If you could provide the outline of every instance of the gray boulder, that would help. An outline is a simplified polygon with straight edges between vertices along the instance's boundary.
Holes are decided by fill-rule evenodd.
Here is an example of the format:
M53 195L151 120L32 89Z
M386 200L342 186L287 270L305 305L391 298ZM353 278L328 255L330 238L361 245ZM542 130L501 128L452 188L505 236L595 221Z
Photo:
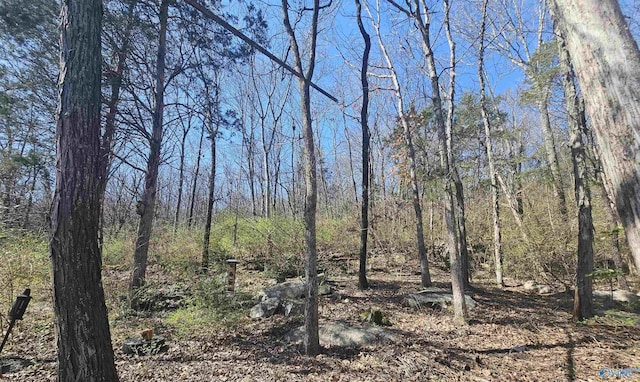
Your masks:
M319 332L320 342L321 346L333 346L356 347L378 343L381 343L393 340L393 334L390 330L376 326L352 326L339 322L319 326ZM296 343L302 342L304 327L299 327L289 332L285 337L285 341Z
M250 318L254 319L265 318L271 317L278 309L281 305L281 299L273 297L275 298L264 298L262 301L251 308L249 314Z
M404 299L404 304L410 307L415 307L428 306L441 308L445 305L450 305L452 302L452 293L450 290L441 288L429 288L417 293L407 295ZM467 295L465 295L465 301L468 308L474 308L477 304L477 302Z

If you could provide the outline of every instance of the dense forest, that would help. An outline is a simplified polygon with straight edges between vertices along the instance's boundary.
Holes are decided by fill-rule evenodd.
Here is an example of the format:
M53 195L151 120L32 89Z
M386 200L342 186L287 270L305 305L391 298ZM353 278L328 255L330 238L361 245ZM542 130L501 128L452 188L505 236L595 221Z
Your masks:
M1 378L18 381L311 380L580 380L640 376L640 54L640 3L632 0L353 0L264 1L135 0L0 0L0 307L6 344L0 351ZM33 297L23 317L5 313L26 287Z

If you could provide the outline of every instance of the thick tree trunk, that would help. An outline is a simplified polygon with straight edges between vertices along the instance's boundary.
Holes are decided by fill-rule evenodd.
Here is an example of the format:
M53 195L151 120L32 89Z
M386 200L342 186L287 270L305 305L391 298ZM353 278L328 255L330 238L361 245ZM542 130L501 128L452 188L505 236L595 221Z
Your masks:
M176 209L174 217L174 234L176 233L180 219L181 206L183 197L184 178L185 156L186 139L188 134L191 127L191 121L189 120L189 125L187 129L183 131L182 140L181 138L180 154L179 173Z
M100 218L100 190L103 162L100 150L101 68L101 40L102 2L94 0L74 1L66 0L62 2L61 19L61 47L60 94L56 128L57 162L56 185L51 217L52 228L50 244L54 287L54 306L56 321L58 355L57 380L66 382L83 381L109 382L118 381L111 342L108 318L101 278L101 253L98 243L98 233Z
M367 289L369 286L366 274L367 246L369 223L369 183L370 133L368 123L369 91L369 87L367 75L369 56L371 45L370 37L363 25L362 18L362 13L360 0L355 0L357 12L357 23L365 44L362 60L360 75L363 99L360 114L360 119L362 134L362 175L360 237L359 268L359 281L358 285L360 289Z
M585 151L582 135L586 128L586 120L581 109L574 79L574 74L568 51L561 33L557 33L557 37L560 61L559 65L561 72L570 132L570 142L575 184L575 194L578 211L578 221L579 227L578 242L576 290L574 304L574 319L581 320L592 317L594 313L593 308L592 281L589 275L593 270L594 264L593 237L594 239L592 218L590 189L587 179L587 168Z
M613 0L550 0L559 26L564 36L585 100L586 108L595 132L602 157L603 168L611 189L607 191L614 196L617 209L624 228L636 267L640 269L640 67L640 53L636 42L631 34L617 1Z
M155 210L156 196L163 130L164 92L165 68L166 36L168 17L169 0L162 0L160 7L159 20L160 24L159 33L159 40L156 67L155 102L152 123L152 133L150 139L150 150L145 177L145 186L142 199L139 203L138 213L140 214L140 219L134 255L133 273L130 285L130 290L133 294L135 290L144 284L146 272L148 252ZM132 298L132 308L137 304L136 298Z

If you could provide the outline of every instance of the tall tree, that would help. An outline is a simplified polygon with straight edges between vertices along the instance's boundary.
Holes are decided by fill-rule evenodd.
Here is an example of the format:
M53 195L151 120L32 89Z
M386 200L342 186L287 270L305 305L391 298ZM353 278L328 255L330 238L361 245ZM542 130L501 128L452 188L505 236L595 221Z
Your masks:
M159 167L161 159L161 148L163 136L164 93L165 87L165 66L167 30L169 6L172 0L161 0L159 12L159 28L154 91L154 105L152 119L152 131L149 140L150 148L145 176L145 182L143 194L137 210L140 217L134 255L133 273L130 285L131 293L144 284L146 272L148 252L155 210ZM136 306L137 302L133 297L132 306Z
M417 0L407 1L406 8L392 0L388 1L413 20L416 27L420 33L422 50L426 60L435 123L441 145L441 160L443 172L445 179L445 191L447 198L445 205L445 215L447 234L447 249L450 259L451 278L455 319L462 323L467 321L467 311L464 296L464 286L462 266L460 255L458 230L456 220L456 201L453 187L452 154L448 140L440 90L439 77L435 62L435 56L431 41L431 19L432 15L426 0Z
M495 167L491 135L491 123L488 112L486 96L484 64L485 42L485 35L487 15L487 8L488 0L484 0L482 7L482 18L479 37L478 70L478 75L480 86L480 103L485 135L485 146L489 171L492 200L493 224L494 237L493 241L494 247L494 257L496 282L499 287L504 286L503 277L503 267L500 216L499 190Z
M583 133L586 129L586 120L579 96L576 90L575 77L568 51L562 34L558 30L556 35L559 53L559 64L562 76L562 80L570 134L570 143L573 167L576 201L578 209L578 253L576 285L573 315L578 320L589 318L593 316L592 292L592 281L590 275L594 268L593 259L594 255L593 244L594 239L592 218L590 189L587 177L587 167L585 149L583 142Z
M424 238L423 217L419 187L417 175L417 162L413 135L406 106L406 102L396 69L382 39L382 34L380 28L380 13L378 10L378 20L372 23L377 34L378 42L391 77L392 82L397 104L397 110L403 130L403 137L407 153L413 205L415 218L416 236L417 247L421 270L421 287L428 287L432 285L429 268L428 260ZM371 12L367 9L372 19Z
M56 130L57 160L56 185L51 217L52 231L50 242L54 284L54 304L56 319L58 355L57 376L58 381L92 381L109 382L118 380L110 338L109 325L101 279L101 253L98 243L98 233L100 218L100 177L103 158L100 151L101 67L102 61L101 50L102 0L79 1L66 0L62 2L61 18L60 91Z
M619 3L614 0L550 0L556 20L564 38L585 100L586 110L592 124L600 150L603 168L606 175L609 194L613 196L632 254L636 268L640 270L640 162L637 158L640 154L640 52L621 11Z
M284 26L290 39L291 49L293 55L295 71L301 76L297 76L301 99L302 133L304 144L305 178L306 183L304 217L305 229L305 261L306 299L304 312L305 320L305 330L303 340L304 351L308 355L317 355L320 351L318 327L318 304L316 228L317 190L317 172L314 135L311 113L311 100L310 87L315 68L319 13L321 9L320 0L314 0L309 34L310 41L308 49L307 68L303 71L303 58L296 33L290 21L288 0L282 0Z
M362 93L362 104L360 114L360 121L362 133L362 169L361 196L360 246L359 261L359 281L358 285L360 289L367 289L369 285L366 274L367 247L369 223L369 169L370 147L370 133L368 123L369 91L369 87L367 75L370 50L371 46L370 37L363 25L362 18L362 6L359 0L355 0L357 16L357 24L365 44L362 59L360 74Z

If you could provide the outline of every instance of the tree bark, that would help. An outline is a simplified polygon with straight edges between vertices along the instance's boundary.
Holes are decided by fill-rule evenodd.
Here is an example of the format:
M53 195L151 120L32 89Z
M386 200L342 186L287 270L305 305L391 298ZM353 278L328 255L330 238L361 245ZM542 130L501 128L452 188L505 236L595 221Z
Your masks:
M209 248L212 222L213 210L215 198L216 157L216 140L218 132L218 124L214 122L214 118L218 118L219 113L218 108L219 102L218 98L219 90L218 84L216 84L215 93L213 102L209 102L207 113L207 123L209 124L211 165L208 184L208 195L207 212L204 230L202 257L202 264L201 266L203 273L209 272L210 258ZM207 89L207 96L209 96L209 92Z
M118 381L111 342L108 318L101 278L101 253L98 243L98 233L100 221L100 192L103 163L100 147L101 73L102 56L101 50L102 1L97 0L73 1L66 0L61 3L61 47L60 88L56 130L57 162L56 185L51 217L52 229L50 243L54 288L54 306L56 321L58 356L57 371L57 381L71 381L107 382Z
M576 290L574 304L574 319L581 320L592 317L594 313L593 308L592 281L590 274L594 269L593 230L591 200L590 190L587 178L587 168L585 151L582 134L586 129L586 119L580 107L580 103L574 80L574 72L562 33L556 30L559 53L559 65L562 75L562 80L570 132L570 142L575 186L574 190L578 209L578 241Z
M445 217L447 233L447 243L450 260L453 305L455 320L461 323L467 323L468 316L464 294L464 286L462 266L460 255L455 209L455 197L452 185L452 153L448 148L452 145L448 142L442 107L442 100L440 94L439 80L436 68L434 54L430 40L430 16L428 6L425 0L413 0L414 6L413 17L422 37L422 48L426 58L431 88L431 95L434 111L436 126L441 144L443 169L445 178L445 191L447 198L445 205Z
M303 64L297 38L289 19L289 7L288 0L282 0L283 13L285 29L290 38L291 46L295 64L295 70L302 75L297 77L301 98L302 133L304 143L305 177L306 184L304 216L305 230L305 277L307 289L305 295L306 299L304 312L305 320L305 331L303 339L304 354L315 356L320 352L318 325L318 304L316 228L317 188L317 168L315 152L315 142L311 114L311 102L310 87L315 67L315 60L318 29L318 22L320 7L319 0L314 0L310 30L310 46L306 72L303 71Z
M586 108L595 132L602 157L603 168L608 180L609 193L614 196L615 202L636 267L640 269L640 55L636 41L631 34L617 1L613 0L550 0L560 29L564 36L585 100Z
M359 268L359 281L358 285L360 289L367 289L369 286L366 274L367 246L369 223L369 177L370 137L370 133L368 125L369 87L367 75L370 49L371 45L370 37L363 25L362 18L362 12L360 0L355 0L357 15L357 24L365 44L362 60L360 75L362 91L362 104L360 114L360 119L362 134L362 175L360 237Z
M485 42L485 33L487 14L487 6L488 0L483 0L482 17L479 40L480 45L478 59L478 75L480 86L480 104L485 136L485 146L491 183L492 203L494 258L496 282L499 287L504 287L503 274L503 265L500 218L499 189L497 180L493 155L493 150L491 136L491 124L488 113L485 86L484 62Z
M152 133L150 139L150 150L145 177L145 186L138 210L140 218L134 256L133 273L130 285L130 291L133 295L136 289L144 284L146 272L149 243L152 229L155 210L156 196L163 131L164 91L166 43L169 0L162 0L160 5L159 20L159 40L156 65L155 102L152 123ZM137 304L137 299L132 297L132 308Z

